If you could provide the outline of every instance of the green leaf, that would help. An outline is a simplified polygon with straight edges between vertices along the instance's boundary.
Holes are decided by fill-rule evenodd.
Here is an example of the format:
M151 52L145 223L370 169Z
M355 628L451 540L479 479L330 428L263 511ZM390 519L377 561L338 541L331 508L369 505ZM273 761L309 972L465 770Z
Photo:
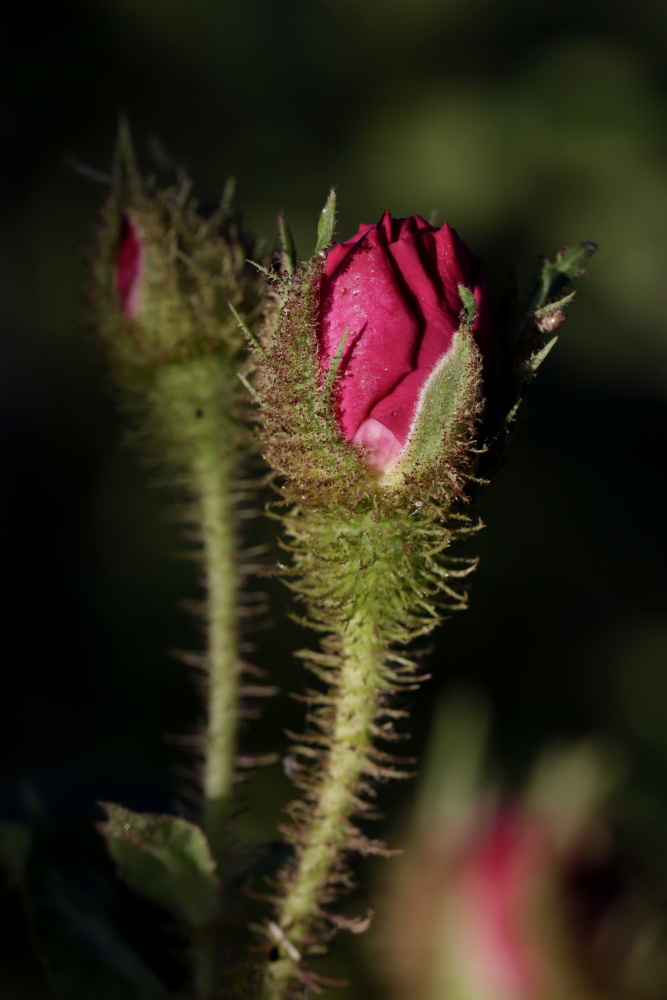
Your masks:
M167 815L140 814L111 803L101 803L108 816L108 821L99 826L113 857L131 888L193 927L203 927L214 921L218 912L218 882L215 872L215 863L205 836L199 827L181 818Z
M333 240L336 217L336 199L335 190L332 188L320 216L317 234L318 238L315 250L315 254L319 254L326 250Z
M545 344L542 348L535 352L526 359L523 370L526 374L531 374L537 370L557 343L558 337L554 337Z
M286 271L290 274L293 274L296 264L296 248L291 229L282 211L278 216L278 226L280 243L282 251L282 262Z
M532 299L530 312L534 315L543 311L544 307L550 304L555 297L560 297L573 278L577 277L584 273L583 268L588 259L597 251L597 245L590 241L582 241L573 247L564 249L558 253L553 261L547 259L543 262L537 285ZM567 300L571 301L571 296L567 296Z

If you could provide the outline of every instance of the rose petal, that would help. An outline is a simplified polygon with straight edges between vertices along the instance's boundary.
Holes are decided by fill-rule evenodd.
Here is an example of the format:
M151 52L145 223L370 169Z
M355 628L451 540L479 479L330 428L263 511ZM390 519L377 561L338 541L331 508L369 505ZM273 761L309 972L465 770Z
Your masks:
M321 291L321 319L319 333L322 367L326 369L347 330L347 339L341 362L336 414L346 440L367 447L371 466L379 471L394 463L410 437L421 392L432 371L450 348L460 324L462 305L459 289L461 283L472 290L479 307L473 330L483 355L489 352L491 343L486 286L481 264L448 224L438 229L419 216L393 220L387 211L376 225L362 225L355 236L329 249Z
M116 291L121 308L124 314L131 318L136 318L138 307L138 290L142 259L142 250L138 232L136 227L128 218L123 218L121 225L121 234L116 259Z
M352 440L353 444L364 447L367 451L367 461L369 466L379 472L385 472L396 460L403 449L403 445L386 426L377 420L370 418L363 421Z
M322 287L320 338L323 366L327 367L347 329L347 340L341 363L341 387L337 414L345 437L350 441L375 404L390 393L401 379L413 369L419 334L419 325L398 285L393 264L388 255L384 232L374 226L356 244L348 256L344 267L338 267L331 279L325 279Z

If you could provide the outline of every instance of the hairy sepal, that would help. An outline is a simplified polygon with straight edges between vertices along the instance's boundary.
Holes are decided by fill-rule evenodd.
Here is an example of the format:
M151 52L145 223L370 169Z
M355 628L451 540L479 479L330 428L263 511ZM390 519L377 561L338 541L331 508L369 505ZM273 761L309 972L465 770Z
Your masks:
M301 501L312 507L355 507L373 494L373 479L365 466L359 453L344 440L336 421L333 400L337 378L328 378L319 365L317 333L319 298L323 261L318 255L304 265L289 279L280 282L281 306L278 322L270 337L264 337L265 356L258 355L254 385L260 401L260 423L265 457L279 478L286 498Z
M480 354L468 324L464 324L458 330L447 353L442 357L425 382L418 400L406 448L396 465L380 479L380 487L392 493L408 488L416 494L414 499L437 498L441 503L461 499L465 488L466 475L472 467L471 450L474 444L476 422L482 407L481 381L482 369Z
M118 385L125 390L142 392L156 370L173 363L179 364L210 353L240 364L245 340L229 304L247 324L259 317L266 298L266 283L245 258L261 249L247 243L225 193L218 210L204 218L191 194L191 183L185 180L177 187L161 190L140 176L126 127L121 126L114 161L111 186L90 257L90 274L87 309L90 325L112 368ZM141 263L131 310L124 309L116 285L116 270L123 226L131 225L141 248Z
M408 443L397 464L379 477L369 467L363 450L346 441L336 420L336 395L339 381L336 356L327 372L321 369L318 346L319 298L323 264L318 254L290 277L278 280L281 307L277 325L271 316L271 335L263 338L262 352L256 351L255 391L260 405L260 422L265 456L280 480L284 498L310 507L349 511L376 508L403 510L411 503L431 501L445 509L464 499L466 485L472 469L476 423L483 404L481 389L481 359L471 332L471 323L465 315L450 349L427 379L418 402Z

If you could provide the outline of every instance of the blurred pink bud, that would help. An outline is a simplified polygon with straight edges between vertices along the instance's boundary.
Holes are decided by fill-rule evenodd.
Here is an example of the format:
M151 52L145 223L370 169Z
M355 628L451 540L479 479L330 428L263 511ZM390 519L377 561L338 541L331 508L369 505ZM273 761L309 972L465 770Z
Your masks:
M455 872L452 889L456 897L458 913L456 928L459 954L465 963L465 976L469 985L469 996L499 1000L533 1000L544 995L544 971L534 937L535 897L555 861L554 853L545 829L536 821L518 812L507 811L495 819L490 827L468 850Z
M423 390L430 375L449 350L463 319L459 284L472 290L478 307L472 333L483 355L490 347L490 319L486 281L481 263L447 223L438 230L419 216L393 220L387 211L377 225L362 225L355 236L329 249L321 293L319 341L322 367L328 368L346 331L347 336L339 370L341 376L336 409L338 422L347 441L366 448L369 465L381 474L397 463L418 420Z
M585 943L578 916L582 902L571 892L572 867L588 871L600 848L592 829L570 845L559 844L549 819L519 805L505 805L490 815L483 808L474 812L460 829L434 824L407 847L385 905L385 936L382 945L391 1000L593 1000L597 995L584 957Z
M139 282L141 273L143 253L137 227L125 215L122 220L120 237L115 264L116 291L121 308L125 316L133 319L137 317L139 300Z

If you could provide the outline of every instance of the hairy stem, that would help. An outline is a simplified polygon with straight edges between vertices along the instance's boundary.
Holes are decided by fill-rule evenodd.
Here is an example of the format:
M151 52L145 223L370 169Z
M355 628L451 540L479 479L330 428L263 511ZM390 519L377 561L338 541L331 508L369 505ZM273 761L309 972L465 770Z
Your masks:
M295 973L295 962L320 907L331 875L350 839L349 817L356 811L356 799L361 778L367 767L373 724L378 709L383 653L374 623L360 612L351 618L341 638L342 661L335 698L336 702L330 748L315 795L315 805L299 850L296 867L284 898L276 936L281 957L269 966L263 994L265 1000L281 1000L289 995L290 983Z
M204 616L206 630L205 675L206 714L202 779L203 805L202 825L216 864L220 884L224 885L229 815L233 789L238 721L239 685L239 557L236 533L235 473L240 457L239 429L232 411L233 394L217 358L200 358L162 370L152 399L172 452L173 465L180 470L191 499L186 516L200 542L205 593ZM191 948L196 995L201 1000L216 1000L220 995L220 935L217 923L191 931Z
M228 822L235 766L238 707L238 666L239 660L237 555L229 462L222 461L215 441L208 441L204 433L192 458L192 473L199 515L206 600L205 618L207 631L206 731L205 735L202 786L204 796L202 826L216 863L219 879L224 883ZM194 931L192 941L193 975L197 1000L216 1000L220 995L220 936L218 926L214 925Z
M223 869L229 807L233 786L238 710L238 666L239 660L237 558L234 525L234 511L231 503L229 473L222 462L215 463L203 449L193 460L194 473L199 484L201 524L206 591L207 653L208 678L206 734L204 752L203 788L204 796L203 827L219 869Z

